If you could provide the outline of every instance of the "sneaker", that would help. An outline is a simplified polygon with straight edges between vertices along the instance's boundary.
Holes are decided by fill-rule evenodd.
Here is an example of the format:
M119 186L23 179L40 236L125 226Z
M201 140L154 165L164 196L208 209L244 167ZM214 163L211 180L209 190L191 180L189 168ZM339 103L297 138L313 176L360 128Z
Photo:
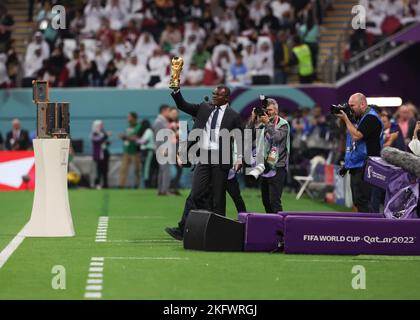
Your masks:
M168 227L164 229L170 236L177 240L182 241L183 239L183 232L178 228L176 227L172 228Z

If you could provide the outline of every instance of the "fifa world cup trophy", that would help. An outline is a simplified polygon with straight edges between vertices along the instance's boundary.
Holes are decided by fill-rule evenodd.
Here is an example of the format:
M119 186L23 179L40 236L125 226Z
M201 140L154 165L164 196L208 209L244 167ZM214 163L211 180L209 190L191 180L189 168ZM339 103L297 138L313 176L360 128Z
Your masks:
M184 62L182 58L183 57L173 57L171 61L171 77L169 85L169 88L175 90L180 88L180 76L183 66Z

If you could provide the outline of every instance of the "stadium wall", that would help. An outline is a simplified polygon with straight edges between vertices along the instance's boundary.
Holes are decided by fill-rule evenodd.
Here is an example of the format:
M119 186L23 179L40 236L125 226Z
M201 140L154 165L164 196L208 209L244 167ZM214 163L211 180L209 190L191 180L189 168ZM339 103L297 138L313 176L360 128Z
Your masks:
M152 123L158 113L159 105L164 104L174 105L169 89L132 90L110 88L88 89L79 88L75 89L67 89L51 88L50 93L50 101L70 102L71 128L71 139L83 139L84 153L90 153L91 148L89 137L92 122L96 119L103 119L107 131L108 130L113 132L111 153L118 153L122 152L122 144L117 135L126 129L128 112L133 111L137 112L140 119L149 119ZM301 106L313 107L315 100L301 89L284 86L278 87L267 87L239 88L232 91L232 106L245 117L252 107L259 103L259 95L275 96L283 107L292 110ZM36 108L32 101L32 91L28 89L13 89L11 90L0 90L0 130L3 134L10 129L12 118L19 118L22 123L22 127L34 133L36 126ZM202 102L205 96L211 97L213 87L203 87L199 88L183 88L183 94L187 101ZM181 112L180 120L189 120L189 116Z

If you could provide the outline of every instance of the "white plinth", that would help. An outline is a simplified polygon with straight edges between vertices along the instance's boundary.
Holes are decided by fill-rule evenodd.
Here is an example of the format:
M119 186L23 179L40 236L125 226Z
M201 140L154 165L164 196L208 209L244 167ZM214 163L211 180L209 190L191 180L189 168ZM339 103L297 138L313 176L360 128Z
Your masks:
M67 180L68 160L70 141L69 139L34 139L33 143L35 155L35 167L36 173L34 198L31 216L30 220L25 228L24 235L28 237L66 237L75 235L69 203L68 196Z

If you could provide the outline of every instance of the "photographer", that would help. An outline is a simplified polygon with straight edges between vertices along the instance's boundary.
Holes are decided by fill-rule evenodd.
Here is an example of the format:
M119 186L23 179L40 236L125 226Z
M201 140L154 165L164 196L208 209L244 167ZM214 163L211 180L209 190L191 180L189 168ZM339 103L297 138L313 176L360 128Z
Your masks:
M349 170L351 178L351 187L353 204L359 212L373 212L371 200L372 188L369 184L363 181L364 170L366 162L369 156L380 156L383 140L383 124L378 114L372 107L368 106L366 98L362 93L355 93L349 98L347 110L335 110L337 117L343 121L347 130L345 157L345 169L340 172L344 175L346 170ZM348 118L352 113L354 116L354 123Z
M290 128L288 122L284 119L278 116L278 105L275 99L263 99L263 108L254 108L248 127L254 129L263 129L263 136L264 170L261 174L261 189L263 204L267 213L275 213L283 210L281 199L284 184L286 177L289 158L290 146Z

